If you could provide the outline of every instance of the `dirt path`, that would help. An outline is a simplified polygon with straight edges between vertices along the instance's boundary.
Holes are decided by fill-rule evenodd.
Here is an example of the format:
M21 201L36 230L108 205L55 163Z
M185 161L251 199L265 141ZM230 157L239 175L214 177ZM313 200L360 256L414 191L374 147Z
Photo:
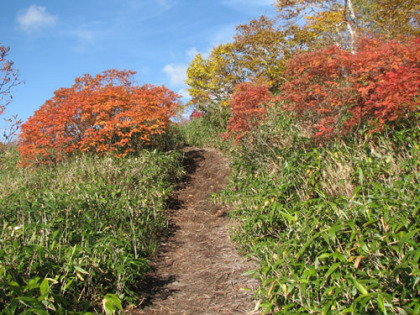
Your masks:
M253 290L257 287L256 281L241 275L246 271L252 269L252 265L237 254L229 238L228 228L230 223L225 210L211 202L211 194L219 191L227 184L229 172L228 164L217 151L210 149L187 148L185 152L189 177L184 185L178 192L172 210L173 235L163 244L159 255L153 264L154 272L147 278L147 296L142 305L142 310L132 311L132 314L260 314L254 311L255 305L252 300L252 291L243 290L244 287Z

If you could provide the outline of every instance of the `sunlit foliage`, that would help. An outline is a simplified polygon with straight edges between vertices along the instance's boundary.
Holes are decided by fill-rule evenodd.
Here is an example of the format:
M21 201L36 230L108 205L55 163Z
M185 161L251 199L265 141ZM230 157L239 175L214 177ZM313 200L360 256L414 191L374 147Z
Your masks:
M26 163L41 162L49 162L62 159L66 154L79 151L100 153L111 152L119 157L138 150L151 142L154 136L164 133L170 124L170 119L176 112L180 104L178 95L164 87L150 85L138 86L133 84L133 71L108 70L93 77L87 74L76 79L74 85L69 88L62 88L56 91L54 97L47 101L22 127L19 149L23 159Z
M244 80L244 76L238 69L237 57L234 52L234 48L232 44L221 44L214 48L211 52L208 58L204 58L201 54L197 54L187 70L188 77L186 82L189 86L188 90L192 98L191 103L201 110L205 112L209 111L212 105L223 106L228 105L226 103L233 91L234 86Z
M404 44L395 41L383 42L379 40L365 39L359 43L359 47L354 54L335 46L318 51L298 55L289 62L286 72L289 82L282 87L279 99L285 103L284 108L294 112L302 120L306 127L317 131L316 136L327 137L352 131L357 127L368 126L371 131L381 130L386 126L392 126L410 118L420 110L419 96L420 84L420 66L419 62L420 40L413 39Z
M233 136L237 141L254 128L259 125L266 112L264 107L262 106L272 99L272 95L267 87L263 85L258 85L247 82L236 86L235 92L230 103L231 109L231 117L229 120L227 128L228 132L227 136Z

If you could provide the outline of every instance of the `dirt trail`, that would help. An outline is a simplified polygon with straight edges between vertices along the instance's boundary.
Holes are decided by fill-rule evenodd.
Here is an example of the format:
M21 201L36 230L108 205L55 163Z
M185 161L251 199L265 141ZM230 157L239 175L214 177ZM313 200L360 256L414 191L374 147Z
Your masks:
M255 304L252 300L252 290L256 289L257 285L256 281L241 275L246 271L254 267L237 253L229 239L229 220L226 214L226 210L212 203L211 194L219 191L227 184L229 172L228 164L217 151L210 149L187 148L185 152L188 178L177 194L171 210L171 215L173 234L163 244L153 265L154 272L147 279L146 297L142 304L142 309L130 312L133 314L260 314L254 311ZM243 290L248 287L251 291Z

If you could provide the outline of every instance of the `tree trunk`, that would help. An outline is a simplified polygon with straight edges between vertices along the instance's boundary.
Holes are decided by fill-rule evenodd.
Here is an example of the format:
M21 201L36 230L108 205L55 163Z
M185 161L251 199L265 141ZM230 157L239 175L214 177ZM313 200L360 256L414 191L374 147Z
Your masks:
M353 6L352 1L353 0L345 0L345 10L344 15L345 13L345 19L350 36L350 49L353 54L354 52L354 45L355 41L356 33L354 30L354 25L356 21L356 17Z

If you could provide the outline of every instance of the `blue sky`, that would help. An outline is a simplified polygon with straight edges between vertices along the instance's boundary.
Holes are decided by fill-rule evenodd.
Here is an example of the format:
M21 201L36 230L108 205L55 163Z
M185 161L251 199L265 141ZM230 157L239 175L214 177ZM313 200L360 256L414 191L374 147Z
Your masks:
M22 0L12 0L3 2L0 14L0 43L11 48L8 58L14 62L20 73L19 78L26 82L13 90L14 101L10 104L3 118L9 117L14 114L25 120L35 112L58 88L71 86L75 78L86 73L93 75L112 68L133 70L137 72L136 79L138 84L150 83L158 85L164 85L176 92L186 95L184 82L186 68L196 52L207 53L217 44L230 41L235 33L235 27L263 14L272 16L276 13L272 4L273 0L80 0L40 0L36 1ZM5 125L2 119L0 127Z

